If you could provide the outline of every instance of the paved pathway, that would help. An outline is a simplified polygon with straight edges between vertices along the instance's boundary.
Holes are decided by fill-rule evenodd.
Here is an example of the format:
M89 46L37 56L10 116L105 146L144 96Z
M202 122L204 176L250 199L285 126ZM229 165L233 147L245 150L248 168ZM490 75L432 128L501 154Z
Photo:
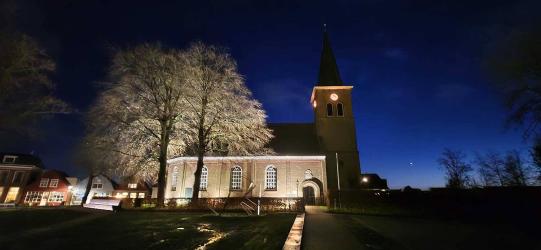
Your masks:
M433 219L410 218L387 216L376 216L337 214L329 214L324 212L326 208L316 207L306 207L306 213L302 244L304 250L322 249L340 250L345 249L373 250L430 250L437 249L444 250L467 249L486 250L503 249L541 249L541 239L514 226L495 223L470 223Z
M348 229L346 221L342 219L343 215L325 213L323 207L310 206L306 206L306 214L302 242L302 249L307 250L328 249L332 249L336 250L340 249L354 249L359 250L366 249L356 238L354 234Z

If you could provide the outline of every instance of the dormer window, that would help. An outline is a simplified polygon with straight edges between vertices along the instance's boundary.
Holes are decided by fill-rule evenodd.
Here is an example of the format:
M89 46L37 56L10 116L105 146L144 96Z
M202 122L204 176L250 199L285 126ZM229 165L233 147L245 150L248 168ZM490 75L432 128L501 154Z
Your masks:
M47 178L42 178L40 181L39 187L47 187L49 182L49 179Z
M51 178L49 187L58 187L58 185L59 179L52 179Z
M18 156L9 155L5 155L3 158L3 163L9 164L11 163L15 163L16 160Z
M129 189L136 189L137 187L137 183L129 183L128 186Z

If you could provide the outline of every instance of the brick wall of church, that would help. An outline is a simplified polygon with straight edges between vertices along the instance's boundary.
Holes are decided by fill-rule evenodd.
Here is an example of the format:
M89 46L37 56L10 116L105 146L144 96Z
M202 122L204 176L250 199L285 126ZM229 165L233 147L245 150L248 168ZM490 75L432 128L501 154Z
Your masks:
M317 197L326 197L327 191L327 181L324 157L300 157L297 159L291 156L281 158L277 155L268 159L261 157L249 158L245 159L233 157L218 157L205 160L205 165L208 170L208 183L206 191L200 191L200 197L207 198L242 197L248 190L250 183L254 183L255 187L248 195L248 197L259 197L261 192L261 197L273 197L277 198L298 197L302 197L303 187L308 186L313 187ZM194 174L196 167L196 160L192 158L188 158L184 160L178 158L171 162L168 167L166 193L166 198L190 198L191 191L194 181ZM236 166L242 167L242 188L239 190L231 190L231 170ZM266 168L272 165L276 168L276 189L270 190L266 189L265 183L266 179ZM307 171L311 172L307 177Z

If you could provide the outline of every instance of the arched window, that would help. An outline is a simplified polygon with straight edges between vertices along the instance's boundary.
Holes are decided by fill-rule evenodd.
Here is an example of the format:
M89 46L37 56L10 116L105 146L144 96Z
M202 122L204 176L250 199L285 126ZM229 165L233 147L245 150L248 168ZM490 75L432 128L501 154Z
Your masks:
M265 189L268 190L276 190L277 188L277 170L274 166L270 165L266 168L265 187Z
M334 116L333 104L332 103L328 103L326 107L327 107L327 116Z
M200 190L206 190L208 185L208 168L205 166L203 166L201 174L200 185Z
M231 173L231 189L234 190L240 190L242 185L242 169L238 166L236 166L232 168Z
M313 178L313 175L311 170L309 169L307 169L304 174L304 177L305 179L309 179Z
M337 116L344 116L343 105L342 103L338 103L337 106Z
M171 191L176 191L177 182L178 178L178 168L176 165L173 169L172 180L171 187Z

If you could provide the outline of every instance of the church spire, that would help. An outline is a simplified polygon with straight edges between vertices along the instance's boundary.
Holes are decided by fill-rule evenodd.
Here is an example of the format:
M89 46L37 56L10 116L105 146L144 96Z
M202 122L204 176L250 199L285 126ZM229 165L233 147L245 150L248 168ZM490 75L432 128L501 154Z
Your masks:
M330 41L326 27L326 24L324 24L324 30L323 45L320 62L319 76L317 86L339 86L343 85L338 69L334 55L330 43Z

